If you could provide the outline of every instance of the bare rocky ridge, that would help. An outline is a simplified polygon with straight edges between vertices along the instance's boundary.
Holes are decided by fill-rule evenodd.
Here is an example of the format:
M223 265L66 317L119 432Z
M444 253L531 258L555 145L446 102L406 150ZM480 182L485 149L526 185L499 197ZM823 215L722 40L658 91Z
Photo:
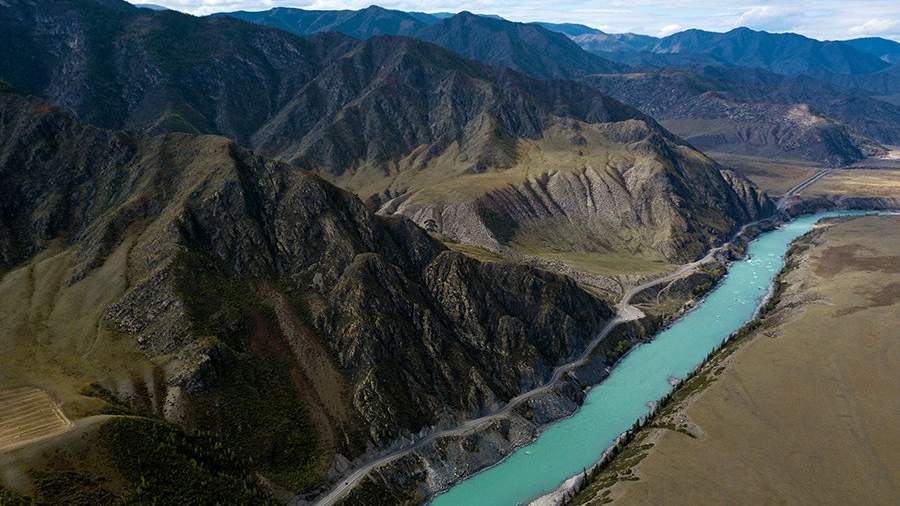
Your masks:
M109 254L127 245L127 290L95 322L133 338L150 357L164 353L178 358L161 371L156 390L165 403L132 391L129 399L142 409L192 428L214 429L235 444L284 487L299 487L288 471L354 457L444 420L475 415L546 379L553 367L579 352L611 315L610 309L565 278L523 266L481 263L445 249L407 219L376 217L356 198L318 178L280 163L266 161L220 137L177 134L152 137L107 131L83 125L39 101L4 93L0 105L0 163L4 201L0 218L0 244L4 270L26 262L52 240L60 240L76 259L63 286L72 286L105 264ZM275 434L256 424L270 421L245 414L283 409L291 415ZM288 438L310 433L314 433L312 450ZM324 477L312 471L299 488L320 484ZM117 395L114 381L104 386Z

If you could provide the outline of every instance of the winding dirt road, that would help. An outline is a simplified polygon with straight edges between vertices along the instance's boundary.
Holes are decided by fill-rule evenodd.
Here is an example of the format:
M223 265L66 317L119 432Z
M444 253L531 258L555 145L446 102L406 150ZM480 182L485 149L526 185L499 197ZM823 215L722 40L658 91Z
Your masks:
M677 280L692 272L699 266L712 260L715 254L721 251L750 226L759 222L745 224L728 242L720 246L710 249L703 258L683 265L671 273L630 288L624 293L622 299L616 306L616 316L608 322L600 332L586 347L583 353L573 361L557 367L548 382L541 386L523 393L513 398L503 407L488 415L466 421L454 428L435 432L408 446L394 450L360 467L344 478L327 494L319 498L315 504L319 506L333 505L372 471L404 456L440 438L467 434L508 415L523 402L549 390L560 382L564 374L586 364L589 358L601 341L619 324L644 317L643 311L630 304L631 299L638 293L649 288Z
M672 282L683 277L692 272L699 266L710 261L749 227L761 223L758 221L746 224L727 242L720 246L710 249L703 258L683 265L671 273L630 288L624 292L621 300L616 306L616 315L587 346L582 354L573 361L556 368L549 381L543 385L514 397L504 406L491 414L466 421L454 428L435 432L408 446L394 450L360 467L344 478L328 493L317 500L316 506L329 506L336 503L351 489L364 479L371 471L396 460L442 437L465 435L492 422L507 416L523 402L552 388L561 381L563 375L585 364L600 342L619 324L644 317L640 309L630 304L631 299L638 293L652 287ZM777 208L780 212L791 198L798 196L801 192L823 177L831 173L834 169L826 169L816 173L789 190L777 203Z

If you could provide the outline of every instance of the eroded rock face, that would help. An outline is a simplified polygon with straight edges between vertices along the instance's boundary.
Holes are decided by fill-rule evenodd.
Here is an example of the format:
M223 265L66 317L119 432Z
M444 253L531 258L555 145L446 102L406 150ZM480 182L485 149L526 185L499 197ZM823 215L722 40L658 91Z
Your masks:
M592 137L577 148L605 155L598 166L593 158L560 163L558 167L528 167L528 176L519 180L499 170L496 177L510 180L464 198L450 198L418 191L414 186L380 204L380 214L404 214L423 227L431 226L442 234L460 242L479 245L490 250L515 253L522 243L534 242L554 245L561 250L627 251L633 254L646 254L676 262L691 261L713 244L726 238L742 224L766 217L774 211L774 206L768 197L743 177L719 166L697 151L660 132L657 126L642 120L633 119L587 127L597 131L602 140Z
M239 373L251 382L250 364L261 362L295 380L280 384L296 402L327 412L315 428L333 451L354 457L368 445L377 448L443 420L478 414L547 379L554 366L577 354L612 315L610 308L576 286L570 279L523 266L482 263L445 249L406 218L376 216L354 196L313 175L259 157L220 137L175 134L155 137L117 133L86 126L36 100L0 93L0 187L5 196L0 217L0 249L4 268L27 260L53 239L78 252L70 282L104 264L106 253L129 241L126 292L103 312L102 324L130 336L151 356L164 353L178 358L165 379L171 389L153 409L189 426L207 424L227 434L238 413L228 412ZM330 370L341 384L332 391L314 380ZM290 303L272 304L273 290ZM317 349L318 363L303 360ZM261 388L253 395L274 395Z

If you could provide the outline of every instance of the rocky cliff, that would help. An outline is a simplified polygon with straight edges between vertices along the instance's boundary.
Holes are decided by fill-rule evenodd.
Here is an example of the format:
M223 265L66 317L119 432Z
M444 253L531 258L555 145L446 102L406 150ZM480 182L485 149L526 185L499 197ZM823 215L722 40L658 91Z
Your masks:
M686 262L734 231L741 224L773 213L772 201L743 178L727 171L697 151L668 135L650 120L638 118L592 125L578 122L560 122L546 131L541 139L517 144L518 159L509 168L476 174L463 174L450 178L443 170L447 162L441 158L414 173L401 173L372 198L383 214L401 214L412 217L417 223L453 239L496 251L550 258L560 252L614 253L621 252L642 257Z
M579 352L611 315L611 310L568 279L524 266L482 263L447 250L404 217L377 217L352 195L308 173L261 158L221 137L172 134L157 136L114 132L85 125L40 101L4 92L0 98L0 188L6 197L0 205L0 249L4 292L11 295L31 281L44 287L48 270L35 263L52 244L55 259L66 260L49 308L30 310L5 308L3 343L21 351L30 346L96 346L110 332L132 342L157 368L149 377L128 379L126 370L109 369L97 378L74 371L80 382L98 384L90 392L145 414L162 416L191 429L213 430L224 436L278 485L298 491L324 482L331 464L389 444L399 436L491 409L526 388L545 381L553 367ZM48 315L73 293L80 293L81 309L96 315L77 328Z

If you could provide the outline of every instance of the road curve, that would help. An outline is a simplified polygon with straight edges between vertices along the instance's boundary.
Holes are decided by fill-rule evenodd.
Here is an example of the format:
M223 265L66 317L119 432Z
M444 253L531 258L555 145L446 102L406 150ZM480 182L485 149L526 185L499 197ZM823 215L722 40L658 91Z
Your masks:
M697 266L710 260L715 253L723 249L724 245L712 249L701 259L681 266L670 274L628 289L616 307L616 316L608 322L577 359L555 368L550 380L542 385L512 398L507 404L493 413L477 418L465 421L457 427L436 432L429 435L409 446L397 449L362 466L346 477L331 491L316 502L317 506L328 506L334 504L373 470L397 459L442 437L464 435L507 415L525 400L545 392L559 383L564 374L586 363L598 345L613 329L621 323L638 319L644 316L640 310L630 304L631 297L648 288L676 280L694 270ZM742 227L741 232L746 228L749 224Z
M545 392L560 382L564 374L584 364L599 344L618 324L640 318L644 316L640 310L630 304L631 299L638 293L649 288L674 281L688 274L701 265L710 261L749 227L766 220L761 220L746 224L727 242L709 250L705 256L698 260L682 265L671 273L630 288L624 292L621 300L616 306L616 316L608 322L600 332L586 347L584 351L577 359L555 368L550 380L543 385L523 393L513 398L501 408L490 414L463 422L458 427L435 432L408 446L394 450L362 466L344 478L328 493L317 500L316 506L332 506L372 471L436 440L443 437L464 435L505 416L525 400ZM830 173L832 168L818 172L789 190L777 203L777 207L780 211L787 199L795 196L819 179Z

